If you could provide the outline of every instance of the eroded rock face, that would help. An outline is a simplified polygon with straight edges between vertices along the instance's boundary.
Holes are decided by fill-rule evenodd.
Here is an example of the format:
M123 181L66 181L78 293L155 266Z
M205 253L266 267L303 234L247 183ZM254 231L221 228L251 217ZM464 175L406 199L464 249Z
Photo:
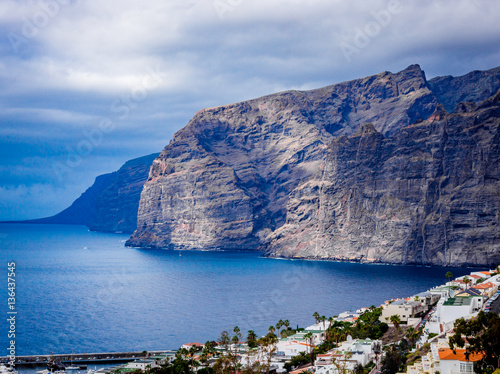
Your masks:
M477 104L491 95L497 84L498 69L454 78L436 78L428 83L419 67L414 65L397 74L385 72L374 76L310 91L290 91L240 103L200 111L174 138L154 162L141 195L137 229L126 245L146 247L188 249L259 249L273 257L330 259L428 265L488 265L500 260L499 110L498 96ZM450 115L439 102L455 111ZM458 103L461 97L475 102Z
M113 178L98 196L95 202L95 217L88 225L90 230L108 232L116 232L133 233L137 226L137 214L141 192L144 184L146 182L151 164L158 155L157 153L131 160L125 163L117 172L113 173Z
M428 81L429 86L439 101L449 113L454 111L459 103L470 102L478 103L483 101L494 95L500 88L500 67L484 71L474 71L459 77L447 76L434 78Z
M118 171L98 176L93 185L86 190L72 205L54 216L33 220L25 221L25 223L56 224L67 224L84 225L93 231L133 233L137 226L137 214L142 188L147 179L151 164L158 155L158 153L127 161Z
M385 137L371 125L363 126L355 135L337 137L329 147L326 159L314 177L293 191L287 204L287 222L272 234L266 246L266 254L275 257L333 259L391 263L437 265L490 265L500 260L500 93L479 106L463 105L460 113L449 114L441 107L427 120L404 128L392 136Z
M427 85L424 73L415 65L397 74L386 72L370 77L306 92L290 91L236 104L204 110L197 113L187 126L176 134L171 142L154 162L142 193L138 216L138 228L126 245L166 248L203 249L257 249L264 243L268 235L285 223L285 209L290 193L302 182L314 175L326 154L327 146L336 136L355 133L363 123L371 122L376 130L384 134L391 134L419 119L426 119L435 109L437 102Z

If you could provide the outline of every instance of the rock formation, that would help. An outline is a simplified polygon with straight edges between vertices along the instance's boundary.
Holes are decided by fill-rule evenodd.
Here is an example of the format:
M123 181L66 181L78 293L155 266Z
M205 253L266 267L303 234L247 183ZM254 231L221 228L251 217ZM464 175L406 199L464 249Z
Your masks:
M313 176L325 156L327 146L336 136L354 133L363 123L370 122L382 133L391 134L419 119L426 118L434 111L437 101L427 86L424 72L415 64L397 74L386 72L370 77L306 92L292 91L271 95L250 101L199 111L185 128L176 133L173 139L154 162L147 182L142 193L138 216L138 228L127 245L166 248L170 247L190 249L258 249L272 231L284 224L286 203L290 194L299 184Z
M462 76L456 77L448 76L432 78L428 83L430 88L433 92L437 99L449 113L453 112L459 103L470 102L478 103L494 95L500 88L500 67L486 71L474 71Z
M86 190L70 207L51 217L25 221L23 223L57 224L72 224L88 226L90 230L94 231L131 233L136 229L138 205L143 185L146 181L151 164L158 155L158 153L127 161L118 171L98 176L93 185Z
M355 135L338 137L331 143L324 163L316 175L293 191L287 204L287 223L273 233L265 250L269 256L348 260L405 264L444 265L487 265L499 262L500 256L500 92L493 98L488 100L473 111L449 114L440 106L429 119L404 128L393 136L385 137L370 124L363 126Z
M419 66L415 65L395 74L388 72L311 91L288 91L240 103L202 110L172 140L153 163L141 196L137 229L126 245L156 248L262 250L267 256L442 265L490 264L500 259L499 236L499 169L498 96L478 106L478 102L491 96L498 87L498 69L456 77L436 78L428 82ZM457 111L450 115L440 103ZM463 98L474 102L458 103Z

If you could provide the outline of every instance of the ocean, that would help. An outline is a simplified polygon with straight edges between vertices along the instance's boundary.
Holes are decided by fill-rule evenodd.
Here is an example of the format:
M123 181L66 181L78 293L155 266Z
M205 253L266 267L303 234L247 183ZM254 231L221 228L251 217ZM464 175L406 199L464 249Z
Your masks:
M406 297L446 282L445 273L450 270L456 277L468 273L471 269L457 268L377 265L313 261L268 259L255 252L220 252L157 250L124 247L128 235L91 232L84 226L53 225L0 224L0 278L5 280L0 292L3 317L0 326L0 344L6 353L9 346L8 297L8 263L15 262L15 342L17 355L63 353L106 352L176 349L184 343L216 340L223 330L232 330L237 324L245 335L250 328L262 335L280 319L288 319L292 326L305 327L314 323L313 312L329 317L348 310L378 305L391 298Z

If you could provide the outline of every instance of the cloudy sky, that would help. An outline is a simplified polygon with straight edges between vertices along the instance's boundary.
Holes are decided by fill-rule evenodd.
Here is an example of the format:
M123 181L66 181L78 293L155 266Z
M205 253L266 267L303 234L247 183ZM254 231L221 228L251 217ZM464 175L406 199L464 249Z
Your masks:
M0 81L0 220L37 218L54 214L66 207L89 186L97 175L116 170L128 159L160 151L199 109L245 100L283 90L316 88L385 71L397 72L414 63L420 64L428 78L440 75L461 75L473 70L486 70L500 65L500 3L496 0L286 0L0 0Z

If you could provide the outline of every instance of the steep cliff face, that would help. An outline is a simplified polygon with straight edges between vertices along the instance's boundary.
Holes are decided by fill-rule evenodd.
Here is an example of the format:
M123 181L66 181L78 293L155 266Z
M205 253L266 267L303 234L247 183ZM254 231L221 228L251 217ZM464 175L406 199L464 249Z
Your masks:
M137 215L140 197L143 186L147 179L151 165L159 154L155 153L150 155L134 159L126 162L117 172L113 173L113 179L103 190L97 197L95 204L95 217L88 225L90 230L96 231L113 232L120 232L133 233L137 226Z
M460 105L458 113L448 114L441 106L429 119L404 128L396 134L385 137L371 125L366 125L351 137L340 136L329 145L327 158L316 175L293 191L287 204L287 222L272 234L266 246L267 255L276 257L334 259L392 263L438 265L488 265L500 261L500 93L477 107L474 105Z
M500 67L484 71L474 71L459 77L447 76L434 78L428 81L429 86L439 101L449 113L453 112L458 104L462 102L470 102L479 103L494 95L500 88Z
M91 231L118 232L131 233L136 229L139 200L143 185L147 179L150 167L153 161L159 154L155 153L150 155L131 160L125 163L118 171L98 176L93 185L86 190L71 206L56 215L50 217L27 221L24 223L63 224L74 224L88 226Z
M92 186L82 193L82 195L73 202L70 206L54 216L31 220L22 221L21 223L48 224L59 224L82 225L89 226L94 221L96 214L96 201L98 197L114 179L116 173L109 173L97 176Z
M290 194L299 184L314 175L325 156L328 144L337 136L354 134L365 122L371 122L376 130L388 135L420 119L426 119L435 109L437 102L427 85L424 74L418 66L414 65L397 74L387 72L366 78L305 92L293 91L276 94L241 103L203 110L197 113L187 126L176 134L171 142L154 162L141 196L137 229L126 245L166 248L170 247L190 249L258 249L265 241L267 236L285 223L286 204Z

